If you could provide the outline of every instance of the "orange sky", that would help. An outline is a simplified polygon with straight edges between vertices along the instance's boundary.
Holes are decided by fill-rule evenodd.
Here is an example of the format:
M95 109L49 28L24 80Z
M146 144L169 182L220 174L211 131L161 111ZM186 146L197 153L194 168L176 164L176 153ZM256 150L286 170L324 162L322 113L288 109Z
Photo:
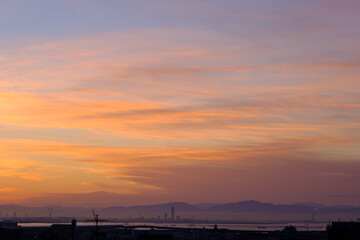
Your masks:
M341 6L335 1L295 1L288 3L273 0L260 2L216 1L189 3L155 1L154 6L137 0L132 3L103 2L75 3L67 1L48 3L40 1L32 6L17 4L3 4L4 14L0 20L13 22L4 27L5 36L0 42L0 204L16 203L28 205L55 204L69 205L102 203L123 205L156 203L168 201L207 202L231 202L250 199L277 203L316 202L327 204L346 204L359 205L360 193L356 185L360 180L360 74L359 47L360 33L355 26L359 21L357 1L346 1ZM105 193L99 193L91 201L81 198L74 200L74 196L100 191L112 194L104 199Z

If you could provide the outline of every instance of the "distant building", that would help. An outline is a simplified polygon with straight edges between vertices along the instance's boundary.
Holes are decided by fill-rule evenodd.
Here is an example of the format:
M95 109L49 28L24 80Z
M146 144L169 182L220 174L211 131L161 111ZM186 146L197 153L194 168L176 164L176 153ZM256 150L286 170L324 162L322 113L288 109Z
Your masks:
M3 228L14 228L18 227L18 223L14 221L8 221L4 220L6 221L0 221L0 227Z
M164 220L166 221L168 217L166 212L165 214L164 212Z
M173 205L171 208L171 220L174 221L175 219L175 209Z
M360 238L360 222L332 222L331 226L329 226L328 231L328 239L331 240L359 240Z
M23 234L21 226L18 226L17 222L13 221L0 221L0 239L3 240L15 240L22 239L22 234Z
M76 220L73 220L71 225L69 224L53 224L51 227L51 239L56 240L75 240L76 238Z

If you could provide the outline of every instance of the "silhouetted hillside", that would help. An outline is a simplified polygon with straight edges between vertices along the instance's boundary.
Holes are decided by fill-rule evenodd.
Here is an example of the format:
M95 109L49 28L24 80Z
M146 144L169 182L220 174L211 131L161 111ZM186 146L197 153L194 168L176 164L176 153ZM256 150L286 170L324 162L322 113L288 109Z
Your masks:
M215 206L219 204L216 203L201 203L197 204L194 204L194 206L200 209L205 210Z
M271 212L284 213L295 212L293 213L300 212L311 212L314 208L312 207L294 204L290 205L277 205L269 203L263 203L252 200L248 200L250 201L244 201L235 203L221 204L208 208L207 211L214 212Z
M338 218L350 220L357 219L360 215L360 207L348 206L323 206L315 203L307 204L280 204L264 203L252 200L233 203L221 204L206 203L206 204L193 205L183 202L174 202L152 205L142 205L125 207L123 206L116 206L101 208L94 208L95 212L101 216L101 218L126 219L145 218L143 219L157 218L164 219L166 214L169 219L171 215L171 208L174 207L175 215L184 218L211 219L236 219L241 221L254 220L301 220L312 221L314 219L320 221L337 220ZM0 205L0 219L25 218L29 217L56 218L63 217L92 219L92 207L70 207L56 206L30 207L15 205Z
M181 202L172 202L168 203L154 205L142 206L136 206L128 207L128 209L146 211L161 211L161 212L165 211L169 211L170 208L173 207L178 211L187 211L185 212L199 211L200 209L194 206L187 203Z

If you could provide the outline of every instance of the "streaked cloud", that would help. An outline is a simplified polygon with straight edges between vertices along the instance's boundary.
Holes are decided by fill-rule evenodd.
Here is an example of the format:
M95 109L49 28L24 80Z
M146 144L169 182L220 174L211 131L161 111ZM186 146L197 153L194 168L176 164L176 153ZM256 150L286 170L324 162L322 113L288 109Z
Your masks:
M353 29L358 16L353 13L359 6L354 0L340 6L334 1L313 3L301 1L287 3L276 1L268 2L238 1L216 2L156 2L154 7L145 2L123 3L74 3L70 1L49 3L48 7L58 11L53 17L57 19L67 15L75 22L68 30L54 23L49 25L58 27L59 35L50 36L39 27L34 34L12 41L10 37L0 40L0 178L13 184L0 187L0 192L12 193L12 200L55 194L75 194L103 191L126 195L128 199L155 194L160 198L151 198L153 202L170 200L207 201L214 196L209 186L226 186L222 199L213 197L213 201L249 199L290 202L300 198L304 201L320 201L333 204L338 199L329 196L351 195L351 189L342 187L359 178L351 169L358 169L360 136L359 52L357 47L360 34ZM152 9L127 26L122 21L133 17L113 12L120 5L132 13L145 9ZM74 12L88 19L95 16L102 16L92 28L73 16ZM275 196L261 187L269 183L280 187ZM285 196L290 183L295 186L292 199ZM316 187L307 190L303 184L320 180ZM242 185L244 196L237 192L232 197L231 190ZM333 183L331 187L320 189L327 180ZM3 6L12 11L19 6L12 5ZM292 175L296 168L303 170ZM341 198L344 203L352 198ZM11 201L4 197L2 202Z

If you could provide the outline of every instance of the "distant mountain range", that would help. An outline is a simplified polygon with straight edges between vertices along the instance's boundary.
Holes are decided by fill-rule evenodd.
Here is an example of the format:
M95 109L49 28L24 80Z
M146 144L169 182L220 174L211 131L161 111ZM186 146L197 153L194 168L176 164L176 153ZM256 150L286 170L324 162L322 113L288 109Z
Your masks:
M147 219L152 218L159 219L164 219L165 212L170 219L172 206L175 210L175 219L178 214L181 218L216 219L260 220L265 219L302 219L312 220L315 215L317 220L331 220L340 218L345 219L357 219L360 215L360 207L348 206L324 206L316 203L280 204L264 203L252 200L233 203L220 204L210 203L197 204L193 205L182 202L172 202L161 204L123 207L125 206L118 206L99 208L95 208L95 211L105 218L129 219L142 218ZM92 208L84 207L70 207L56 206L34 207L28 207L16 205L0 205L0 219L16 217L18 218L31 217L70 217L91 218L92 214Z
M312 207L301 205L296 204L286 205L285 204L277 205L269 203L263 203L252 200L248 201L244 201L235 203L222 204L216 205L207 209L208 211L213 212L276 212L280 213L287 212L285 213L292 212L311 212L314 208Z

